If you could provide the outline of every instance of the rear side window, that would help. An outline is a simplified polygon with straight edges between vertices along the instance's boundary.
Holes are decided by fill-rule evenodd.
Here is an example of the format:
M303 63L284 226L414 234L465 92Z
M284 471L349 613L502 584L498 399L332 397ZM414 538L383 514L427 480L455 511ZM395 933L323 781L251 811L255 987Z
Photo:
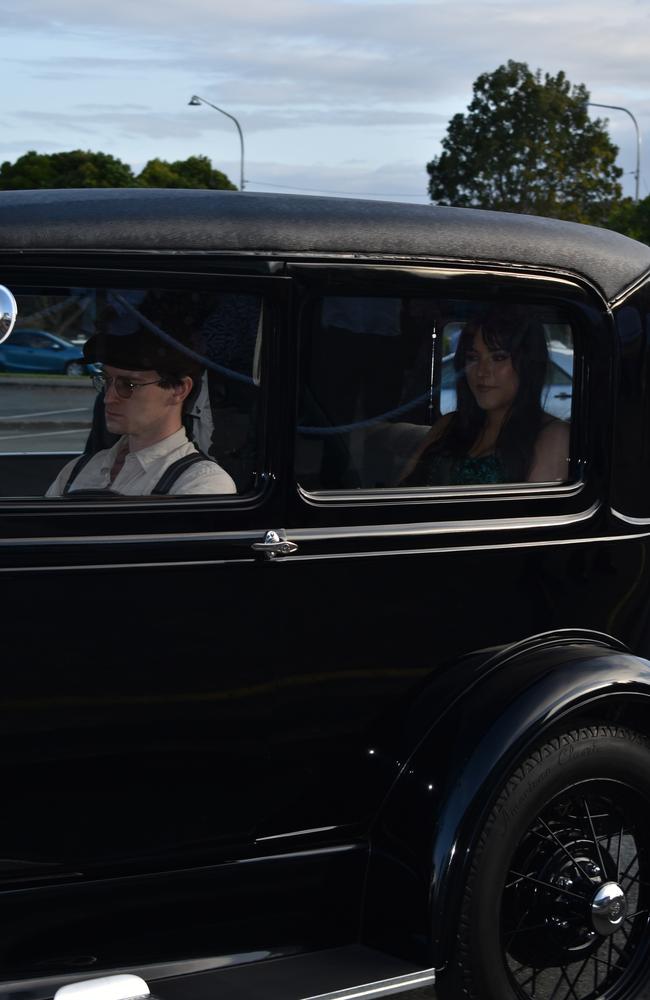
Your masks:
M560 483L571 480L570 435L574 391L574 331L568 316L555 304L408 297L335 295L319 297L307 313L301 337L299 412L296 439L297 479L307 492L401 487L490 488L503 484Z
M256 489L260 448L258 424L265 314L263 295L238 291L150 287L13 287L19 317L10 336L0 346L0 493L6 497L43 497L63 470L84 453L91 457L112 448L128 427L107 423L104 353L144 333L163 349L162 357L181 356L189 361L192 384L182 405L181 419L189 443L225 472L223 476L207 476L215 491L247 495ZM162 382L152 386L136 372L130 399L118 398L112 409L142 407L172 391L162 369ZM113 397L117 389L128 395L125 381L110 382ZM188 488L182 492L212 492L205 479L198 490ZM198 483L202 476L186 474L186 483ZM90 350L91 344L99 344L99 358ZM214 467L206 465L197 471L211 473ZM166 363L153 360L150 367ZM130 495L141 495L136 487Z

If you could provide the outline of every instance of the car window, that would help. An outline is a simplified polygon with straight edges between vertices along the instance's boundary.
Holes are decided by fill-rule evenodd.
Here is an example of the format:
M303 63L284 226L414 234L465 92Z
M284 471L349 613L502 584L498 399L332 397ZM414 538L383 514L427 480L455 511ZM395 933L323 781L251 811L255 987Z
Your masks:
M26 331L15 329L11 334L9 338L4 342L5 348L8 348L30 346L31 342L31 335Z
M261 294L226 290L149 287L133 287L125 282L125 287L45 287L23 286L12 288L18 307L18 327L0 346L0 494L5 497L43 496L64 468L83 454L93 457L112 448L123 435L121 425L109 426L101 387L93 384L103 372L102 358L84 356L92 344L123 345L144 332L167 350L188 359L193 366L192 389L182 406L182 421L193 454L198 448L206 460L193 462L178 474L186 476L181 493L249 493L256 488L259 450L258 431L259 398L262 376L262 336L265 313ZM146 390L130 391L136 402ZM225 476L213 476L215 462ZM159 391L171 388L163 380ZM190 481L202 488L189 488ZM168 493L175 495L174 482ZM120 398L115 409L124 405Z
M32 332L29 336L29 345L33 348L45 350L51 350L56 347L60 347L64 346L53 338L44 334L36 332Z
M441 299L407 296L336 296L320 296L306 312L301 337L299 407L296 440L297 479L303 489L313 491L422 487L493 487L504 483L565 482L571 478L569 446L573 398L574 332L568 317L554 304Z

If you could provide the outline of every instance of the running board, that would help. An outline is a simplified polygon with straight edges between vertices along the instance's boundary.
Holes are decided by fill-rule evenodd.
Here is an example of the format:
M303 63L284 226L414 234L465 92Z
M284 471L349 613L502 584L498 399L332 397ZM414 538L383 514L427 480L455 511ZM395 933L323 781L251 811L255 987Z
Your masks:
M154 1000L250 1000L370 1000L395 996L404 992L432 988L435 981L435 971L362 946L350 946L289 957L187 973L179 962L178 975L171 964L166 978L148 977L146 967L138 970L138 975L112 975L70 982L48 995L56 1000L135 1000L146 996ZM150 967L152 973L160 972L154 967ZM4 991L0 983L0 997Z

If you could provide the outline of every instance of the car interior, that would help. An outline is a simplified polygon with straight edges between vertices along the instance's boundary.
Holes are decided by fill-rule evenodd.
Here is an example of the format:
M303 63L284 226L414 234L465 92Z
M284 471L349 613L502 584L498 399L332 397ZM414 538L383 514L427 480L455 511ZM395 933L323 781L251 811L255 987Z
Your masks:
M197 386L186 403L185 423L188 434L200 450L216 459L235 481L239 496L255 490L258 472L259 434L258 422L264 317L261 296L226 292L200 294L176 289L70 289L47 291L16 288L19 321L68 338L74 337L80 353L88 336L100 331L106 336L120 336L137 329L140 316L200 358L204 366L204 406L197 407L201 386ZM106 430L101 396L96 395L87 373L71 377L44 373L0 373L3 383L3 409L0 413L0 493L6 497L42 497L62 467L75 455L111 446L117 439ZM22 337L20 325L9 337Z
M486 310L486 302L403 297L325 296L314 302L301 339L300 409L296 440L296 462L300 486L307 492L392 488L399 485L410 459L437 419L457 409L454 353L465 323ZM540 403L547 415L570 425L572 403L573 335L570 323L551 305L525 306L532 315L537 314L544 331L548 361Z

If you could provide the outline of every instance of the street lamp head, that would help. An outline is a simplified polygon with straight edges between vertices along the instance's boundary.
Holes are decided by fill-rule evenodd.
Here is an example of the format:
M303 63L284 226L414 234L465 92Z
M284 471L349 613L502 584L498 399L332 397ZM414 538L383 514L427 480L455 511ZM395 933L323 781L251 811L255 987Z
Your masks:
M191 106L197 106L201 104L205 104L230 119L235 125L239 134L240 144L240 190L244 190L245 181L244 176L244 143L243 134L239 123L235 116L214 104L202 98L197 95L193 95L188 103Z

